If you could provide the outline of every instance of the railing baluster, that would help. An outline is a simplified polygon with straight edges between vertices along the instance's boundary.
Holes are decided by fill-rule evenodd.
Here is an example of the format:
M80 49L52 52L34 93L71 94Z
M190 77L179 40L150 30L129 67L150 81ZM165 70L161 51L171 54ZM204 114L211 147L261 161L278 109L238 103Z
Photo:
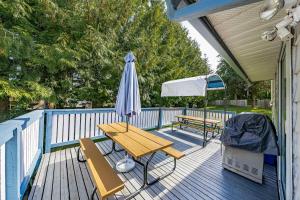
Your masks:
M91 115L92 114L88 113L86 115L86 128L85 129L86 133L86 137L90 138L91 136L90 124L91 120Z
M47 119L46 131L45 146L45 151L46 153L50 152L51 146L51 140L52 136L51 138L52 130L52 121L53 113L50 111L49 113L48 111L46 115Z
M74 136L73 138L74 132L74 115L72 114L68 114L69 121L69 125L67 126L69 126L68 130L69 128L68 133L68 141L70 141L74 140Z

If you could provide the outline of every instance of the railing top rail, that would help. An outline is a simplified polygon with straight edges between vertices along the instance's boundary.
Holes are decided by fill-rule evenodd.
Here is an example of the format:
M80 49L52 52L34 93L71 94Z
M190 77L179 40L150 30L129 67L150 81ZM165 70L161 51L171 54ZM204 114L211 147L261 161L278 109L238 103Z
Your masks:
M69 113L67 114L74 113L86 113L103 112L108 112L115 111L115 108L92 108L88 109L80 108L75 108L73 109L45 109L46 114L47 113L51 113L50 112L59 114L60 113ZM147 108L142 108L142 111L153 110L159 110L159 107L151 107Z
M161 107L161 109L166 110L181 110L186 108L184 107Z
M0 123L0 131L1 129L0 136L0 145L4 144L5 143L13 137L13 134L14 130L22 130L24 129L42 116L44 112L44 110L36 110L23 115L22 115L10 120Z
M207 109L207 112L213 112L220 113L224 113L224 110L213 110ZM204 110L204 108L187 108L187 110ZM236 114L236 112L234 111L230 111L226 110L226 113L231 114L229 113Z

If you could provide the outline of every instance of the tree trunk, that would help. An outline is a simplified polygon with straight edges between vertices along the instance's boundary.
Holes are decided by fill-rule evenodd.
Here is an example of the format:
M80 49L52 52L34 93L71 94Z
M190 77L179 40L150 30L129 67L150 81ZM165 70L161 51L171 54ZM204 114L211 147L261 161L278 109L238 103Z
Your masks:
M239 99L237 98L237 94L235 92L234 96L234 100L235 100Z
M254 108L256 105L256 97L254 95L252 98L252 107Z
M8 98L3 99L5 100L0 100L0 112L8 111L9 109L9 103Z

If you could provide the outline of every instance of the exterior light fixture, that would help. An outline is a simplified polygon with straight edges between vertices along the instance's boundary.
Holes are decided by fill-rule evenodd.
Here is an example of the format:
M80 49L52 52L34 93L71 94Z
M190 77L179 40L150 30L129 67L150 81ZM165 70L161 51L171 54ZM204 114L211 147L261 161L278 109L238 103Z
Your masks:
M269 41L273 41L277 36L277 30L276 28L272 28L274 29L263 32L261 36L262 40Z
M260 14L260 18L264 20L269 20L278 13L278 12L284 5L284 1L282 0L265 0L265 5L261 11Z
M261 38L266 41L272 41L278 36L279 39L283 41L287 41L294 37L292 33L290 31L291 28L296 26L300 21L300 5L293 8L287 9L287 15L278 23L275 26L272 30L266 31L262 33Z

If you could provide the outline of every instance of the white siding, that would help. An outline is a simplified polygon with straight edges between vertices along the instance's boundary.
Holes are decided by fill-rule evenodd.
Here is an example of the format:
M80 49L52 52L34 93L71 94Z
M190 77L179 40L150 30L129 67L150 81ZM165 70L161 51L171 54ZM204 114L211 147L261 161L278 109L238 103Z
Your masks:
M292 87L292 48L291 41L288 41L286 45L286 72L285 70L286 76L286 119L285 123L286 139L286 199L292 199L293 189L292 184L291 184L293 180L293 169L291 164L293 161L293 154L292 150L293 144L293 139L292 141L293 135L292 126L293 116L292 97L293 88Z
M293 175L294 195L293 199L296 200L300 199L300 122L300 69L300 44L299 44L293 48ZM298 36L300 36L299 33Z

